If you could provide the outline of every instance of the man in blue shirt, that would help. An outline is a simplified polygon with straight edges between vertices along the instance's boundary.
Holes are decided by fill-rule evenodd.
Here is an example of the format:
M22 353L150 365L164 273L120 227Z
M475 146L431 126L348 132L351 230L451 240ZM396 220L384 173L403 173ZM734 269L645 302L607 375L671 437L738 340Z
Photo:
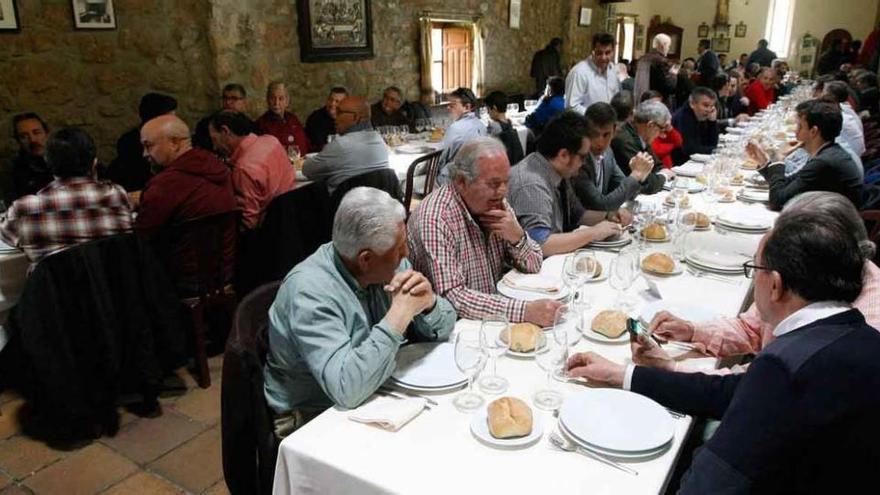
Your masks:
M475 114L477 100L474 94L470 89L461 87L450 93L448 109L454 121L446 130L441 144L442 148L440 159L440 170L438 180L441 185L449 183L451 179L446 166L452 162L463 144L477 137L486 136L488 132L486 126Z

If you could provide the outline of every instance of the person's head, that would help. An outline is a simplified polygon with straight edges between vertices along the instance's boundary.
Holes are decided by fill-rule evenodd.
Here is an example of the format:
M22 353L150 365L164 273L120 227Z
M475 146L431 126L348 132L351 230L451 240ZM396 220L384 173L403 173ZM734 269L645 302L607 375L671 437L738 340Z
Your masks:
M858 53L861 49L862 45L862 41L860 40L853 40L850 45L851 51L855 53Z
M704 121L709 119L712 113L716 109L715 105L717 97L715 92L709 88L698 86L691 91L689 98L689 105L696 116L698 121Z
M165 115L153 119L144 124L140 132L140 138L143 149L143 155L153 165L163 168L168 166L183 154L191 149L191 136L187 125L178 117L174 115Z
M706 39L700 39L698 43L698 45L697 49L699 54L702 54L710 49L711 45L711 44L710 40Z
M869 71L863 71L855 78L854 83L859 91L865 91L869 89L878 87L878 79L877 74Z
M266 97L267 106L268 110L277 115L283 117L290 103L290 99L288 91L284 82L278 81L273 81L267 86Z
M796 138L808 146L816 147L814 145L834 141L840 133L842 126L842 118L840 105L820 100L811 100L800 103L796 108L798 120L796 130Z
M350 128L356 124L370 121L370 106L366 99L360 96L347 96L340 102L336 112L337 114L335 121L336 131L340 134L345 134Z
M836 102L840 104L847 102L850 95L850 91L848 85L841 81L830 81L824 85L822 96L829 96Z
M741 53L739 57L739 65L744 66L746 65L749 55L746 53Z
M710 89L716 92L719 97L729 97L731 93L730 80L726 73L718 73L711 79L710 84Z
M594 156L598 156L602 154L608 149L615 134L618 117L612 105L602 102L598 102L591 105L586 110L585 115L588 125L592 127L594 136L591 136L590 143L590 151Z
M332 240L334 248L347 267L352 271L352 275L363 285L385 283L392 279L400 263L408 254L405 223L405 211L402 204L384 191L368 187L357 187L348 192L343 198L334 217L332 233Z
M13 136L18 143L21 152L29 154L33 156L43 156L45 152L45 148L49 130L47 124L38 114L31 112L14 115L12 120Z
M178 104L177 100L170 96L158 93L147 93L141 98L138 110L140 119L142 124L156 117L167 114L173 114L177 108Z
M340 86L336 86L331 89L325 103L325 108L330 116L335 119L337 116L337 109L341 101L348 96L348 90L344 87Z
M509 100L506 94L500 91L493 91L484 98L484 103L487 109L489 117L493 120L497 121L505 118L507 107Z
M564 111L549 121L536 144L537 151L548 160L556 171L564 178L569 178L576 175L590 151L590 143L591 131L584 117L572 111Z
M395 86L390 86L384 90L382 103L381 105L383 112L390 115L400 109L403 104L403 93L401 89Z
M614 109L618 122L622 123L628 121L632 116L634 105L632 92L626 90L622 90L613 96L610 102L611 107Z
M592 41L592 58L594 62L600 70L604 71L613 58L616 41L612 34L601 32L594 34Z
M241 84L235 83L228 83L222 90L222 109L240 112L245 112L247 107L247 94L245 89Z
M776 71L776 77L781 78L788 72L789 68L787 61L780 59L774 59L771 64L771 68Z
M785 204L782 211L787 214L792 214L798 210L809 211L822 211L834 216L847 225L847 231L852 233L859 244L861 252L866 259L872 259L876 253L877 246L870 240L864 223L855 205L846 197L838 193L827 191L809 191L796 196Z
M665 132L671 121L671 116L667 106L661 102L650 100L640 104L636 109L634 114L633 125L641 139L649 145L662 133Z
M96 162L96 146L90 135L81 129L72 127L58 129L50 135L46 144L46 162L55 177L62 178L87 177L92 175Z
M834 80L834 76L830 74L823 74L825 75L818 76L815 80L812 88L813 92L812 95L814 99L820 98L824 93L824 89L826 84Z
M562 50L563 41L562 39L558 37L553 37L547 46L557 51L557 52L561 52Z
M758 42L758 48L761 49L767 49L769 43L768 42L766 39L760 39Z
M648 101L656 101L662 103L663 99L663 95L659 91L653 90L648 90L643 93L640 99L640 103Z
M227 156L231 156L238 147L242 140L251 133L252 127L251 121L242 113L227 110L223 110L214 114L210 117L209 128L209 133L215 150L221 154Z
M453 186L473 215L480 215L492 210L499 210L504 209L503 200L507 194L510 169L510 165L504 145L497 139L490 137L480 137L467 142L461 147L454 160L449 166L449 171Z
M838 53L842 51L843 44L843 40L839 38L836 38L831 40L830 49L831 52L838 52Z
M558 76L553 76L547 79L547 89L549 96L563 96L565 91L565 81L562 77Z
M776 85L776 72L773 68L765 67L760 70L757 76L757 78L761 85L765 89L769 89Z
M450 94L448 98L449 103L448 108L453 119L457 119L466 113L474 110L476 103L476 98L474 94L469 88L459 87Z
M723 53L722 54L718 54L719 62L723 69L727 62L727 55Z
M731 90L731 94L736 93L743 89L742 87L742 83L744 79L741 74L737 69L732 69L727 72L729 83Z
M683 60L681 66L681 71L685 73L685 74L689 74L695 71L696 65L696 61L692 58L688 57Z
M653 39L652 43L652 47L658 52L664 56L668 54L671 44L671 38L667 35L662 33L656 35Z

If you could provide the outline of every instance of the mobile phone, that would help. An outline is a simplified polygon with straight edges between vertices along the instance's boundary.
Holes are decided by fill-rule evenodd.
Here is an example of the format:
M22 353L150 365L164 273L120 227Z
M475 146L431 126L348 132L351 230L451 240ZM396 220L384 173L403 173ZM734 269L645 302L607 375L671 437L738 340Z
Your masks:
M659 347L660 345L654 336L636 319L632 318L627 318L627 330L637 341L650 347Z

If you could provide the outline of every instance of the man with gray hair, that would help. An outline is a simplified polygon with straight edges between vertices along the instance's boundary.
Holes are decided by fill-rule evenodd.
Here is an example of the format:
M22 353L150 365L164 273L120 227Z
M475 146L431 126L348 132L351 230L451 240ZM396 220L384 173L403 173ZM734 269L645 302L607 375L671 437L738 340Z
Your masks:
M461 317L478 319L493 314L503 314L512 322L528 321L543 326L551 325L559 302L550 300L527 302L511 299L497 294L496 285L503 276L507 265L525 273L537 273L543 261L540 248L521 227L512 208L505 200L510 172L505 146L495 138L481 136L463 145L450 167L451 183L443 186L425 198L409 220L409 244L414 267L428 276L439 294L449 299Z
M406 239L405 213L402 205L385 192L360 186L346 193L335 216L331 242L319 247L315 253L292 269L285 278L269 311L269 346L265 370L265 397L275 416L276 435L284 437L327 408L336 405L346 408L357 407L388 379L395 368L395 354L405 341L433 341L446 339L455 323L456 315L451 305L444 299L435 295L428 280L420 273L410 269Z
M268 85L266 97L267 111L255 122L260 134L274 136L289 153L295 146L298 150L300 155L306 155L310 150L310 143L302 123L294 113L288 111L291 101L286 85L280 81L273 81Z
M630 167L632 161L641 154L647 154L653 161L653 169L641 183L641 192L645 194L652 194L660 191L667 180L674 178L674 174L671 170L663 168L662 163L653 150L652 143L660 135L671 130L671 118L668 108L661 102L648 100L642 103L635 110L633 120L622 125L618 131L611 145L617 163L623 173L627 175L632 174Z
M671 47L672 39L667 35L662 33L655 36L652 42L652 50L644 55L638 60L635 79L634 101L640 101L642 93L652 89L663 94L664 100L668 102L670 95L674 94L678 81L678 66L671 66L667 58Z

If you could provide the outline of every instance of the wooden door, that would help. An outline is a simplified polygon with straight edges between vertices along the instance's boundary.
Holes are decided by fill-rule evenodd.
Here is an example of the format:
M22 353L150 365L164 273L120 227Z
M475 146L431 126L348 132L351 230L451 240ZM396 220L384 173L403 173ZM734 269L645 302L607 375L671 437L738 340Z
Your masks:
M460 87L471 87L472 55L473 48L470 28L450 26L442 29L443 56L443 86L442 93L448 93Z

